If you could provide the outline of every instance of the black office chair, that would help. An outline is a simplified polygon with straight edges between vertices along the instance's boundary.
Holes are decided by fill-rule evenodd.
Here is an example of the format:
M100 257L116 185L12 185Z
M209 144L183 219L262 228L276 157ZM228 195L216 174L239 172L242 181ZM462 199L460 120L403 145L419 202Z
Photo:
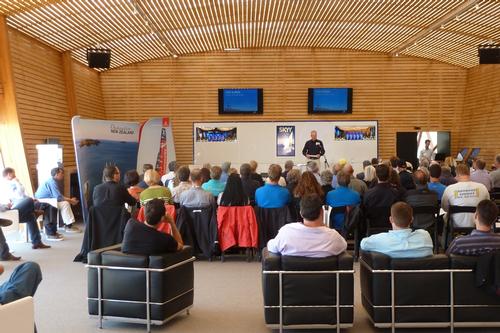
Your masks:
M379 207L365 208L366 226L366 236L368 236L379 233L388 231L392 229L389 218L390 214L391 207L390 206L386 207Z
M434 249L434 253L438 253L439 248L438 237L438 225L439 206L414 206L413 209L414 224L413 222L412 228L413 230L420 229L424 229L433 235ZM420 224L414 222L420 219L417 217L422 217L426 220L430 218L432 222L431 224L428 223Z
M456 227L454 224L454 215L460 213L476 213L476 206L458 206L450 205L448 211L448 222L445 229L445 240L444 245L446 250L450 241L452 241L456 233L464 234L468 234L472 232L476 227Z

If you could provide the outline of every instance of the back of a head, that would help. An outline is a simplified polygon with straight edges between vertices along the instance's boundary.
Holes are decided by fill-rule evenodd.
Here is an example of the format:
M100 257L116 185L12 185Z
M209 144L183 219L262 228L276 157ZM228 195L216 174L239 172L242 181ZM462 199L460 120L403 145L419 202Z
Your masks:
M124 176L124 182L125 186L129 187L134 186L138 184L140 179L139 176L138 172L134 169L127 171Z
M351 164L348 163L344 165L343 170L344 172L350 174L348 175L352 175L354 174L354 170Z
M118 170L117 170L116 166L106 166L103 171L103 177L105 181L111 181L115 178L114 177Z
M4 178L8 176L10 174L14 173L15 171L14 169L10 167L7 167L3 170L2 175Z
M172 172L176 170L177 168L177 163L175 160L168 163L168 170Z
M213 166L210 171L210 178L215 180L219 180L221 176L222 172L222 171L221 167L217 166Z
M202 183L206 182L210 180L210 173L211 175L210 169L204 167L200 169L201 177L201 181ZM192 173L194 171L191 171L191 175ZM192 175L191 178L192 180Z
M451 172L451 168L447 166L443 166L441 169L441 175L444 177L450 177L452 176Z
M301 176L301 174L300 170L296 169L291 169L287 174L286 180L287 184L298 184L300 180Z
M231 166L231 162L227 161L225 163L224 161L221 165L222 172L228 173Z
M151 170L147 170L144 175L144 182L149 186L157 185L160 181L160 177L159 173L155 170L153 169L149 169Z
M398 164L397 166L402 169L406 169L407 167L406 160L402 159L400 159L398 160Z
M400 177L398 173L395 169L390 169L390 172L389 183L396 186L396 187L400 187L401 185Z
M311 172L315 173L319 171L319 168L316 162L314 161L310 161L308 162L307 163L307 170Z
M468 165L464 163L462 163L458 165L457 164L456 171L457 176L469 176L470 174L470 169Z
M430 177L435 178L440 178L441 176L442 169L440 165L438 164L433 164L429 167Z
M333 177L333 173L329 170L325 170L321 172L320 177L323 184L331 184L332 182Z
M159 223L165 214L166 210L165 209L165 202L162 200L157 198L149 201L145 204L145 218L146 222L150 225L155 225Z
M251 160L249 163L249 164L251 168L252 173L255 173L257 169L258 165L258 164L255 160Z
M372 158L371 161L371 165L375 167L375 166L379 164L379 162L378 158Z
M369 160L364 160L362 164L363 170L368 166L372 164L371 163Z
M300 213L304 220L313 221L318 219L323 209L323 202L321 196L315 193L310 194L306 194L301 198L300 203Z
M203 176L200 168L194 168L190 173L190 178L193 183L203 182L202 181Z
M190 171L189 167L185 166L181 166L177 171L177 176L179 180L180 181L185 182L189 180L190 175Z
M313 173L309 171L307 171L301 174L300 180L298 184L294 190L294 196L301 197L307 194L315 193L319 195L323 195L323 191L321 187Z
M391 207L391 215L393 222L397 227L402 228L408 228L410 225L413 218L413 211L412 207L408 204L404 202L396 202Z
M269 167L268 171L268 175L269 179L273 182L278 182L281 176L282 170L280 165L276 164L271 164Z
M476 162L476 165L477 169L482 170L484 170L486 166L486 164L484 160L480 159L479 158Z
M146 163L147 164L143 164L143 173L145 174L146 171L149 170L155 169L154 168L152 164Z
M416 185L420 185L422 186L427 184L428 182L428 178L425 172L421 170L417 170L413 173L414 177L414 180Z
M369 182L373 181L376 177L376 170L374 166L372 165L370 165L366 167L365 166L364 171L365 176L364 179L365 181Z
M396 156L392 156L390 159L390 163L393 168L396 168L398 166L399 158Z
M337 181L339 185L344 187L348 187L350 183L350 174L344 171L340 171L337 175Z
M249 177L251 173L251 168L250 164L246 163L245 163L240 166L240 172L241 178L245 179Z
M243 188L242 182L240 176L237 174L229 174L221 199L221 206L244 206L248 204L248 198Z
M291 160L287 160L284 165L285 170L291 170L293 168L294 164L295 163Z
M384 164L380 164L375 167L376 173L376 175L379 181L383 182L387 182L389 180L391 173L391 171L388 165Z
M482 200L478 205L476 209L477 217L478 215L478 220L481 225L491 227L497 220L499 212L498 207L496 203L490 200Z

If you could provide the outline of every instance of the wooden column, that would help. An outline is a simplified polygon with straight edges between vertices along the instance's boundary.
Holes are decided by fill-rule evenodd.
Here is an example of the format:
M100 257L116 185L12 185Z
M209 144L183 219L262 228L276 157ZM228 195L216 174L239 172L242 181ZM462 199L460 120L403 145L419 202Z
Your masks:
M78 114L77 109L76 96L75 91L73 71L72 64L71 51L67 51L62 53L62 60L64 77L66 90L66 95L68 107L68 112L70 119L74 116Z
M30 178L22 134L22 129L20 124L16 105L15 86L11 62L11 58L7 24L6 23L6 16L0 15L0 80L3 94L0 99L0 147L5 165L12 167L16 170L16 175L24 185L28 194L32 195L32 183ZM43 124L38 125L43 126Z

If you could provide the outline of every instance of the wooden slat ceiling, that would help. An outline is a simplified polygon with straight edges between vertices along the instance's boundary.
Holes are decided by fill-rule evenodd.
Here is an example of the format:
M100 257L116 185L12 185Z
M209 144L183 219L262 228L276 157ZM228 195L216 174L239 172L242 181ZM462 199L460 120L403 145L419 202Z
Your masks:
M455 0L234 0L92 0L85 1L66 0L0 0L0 14L5 14L9 25L61 51L71 51L74 58L86 64L86 48L99 46L112 49L112 68L151 59L236 48L303 47L350 49L383 52L396 56L407 55L432 59L468 68L478 65L477 46L488 43L500 43L500 0L459 1Z

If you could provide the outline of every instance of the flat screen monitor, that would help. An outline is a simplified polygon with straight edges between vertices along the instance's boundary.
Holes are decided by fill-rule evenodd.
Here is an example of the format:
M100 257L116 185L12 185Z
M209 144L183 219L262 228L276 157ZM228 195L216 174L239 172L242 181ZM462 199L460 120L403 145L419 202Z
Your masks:
M352 113L352 88L308 88L308 114L320 114L335 113L339 114L348 113Z
M263 89L253 88L243 88L241 89L218 89L219 107L219 114L263 114Z

